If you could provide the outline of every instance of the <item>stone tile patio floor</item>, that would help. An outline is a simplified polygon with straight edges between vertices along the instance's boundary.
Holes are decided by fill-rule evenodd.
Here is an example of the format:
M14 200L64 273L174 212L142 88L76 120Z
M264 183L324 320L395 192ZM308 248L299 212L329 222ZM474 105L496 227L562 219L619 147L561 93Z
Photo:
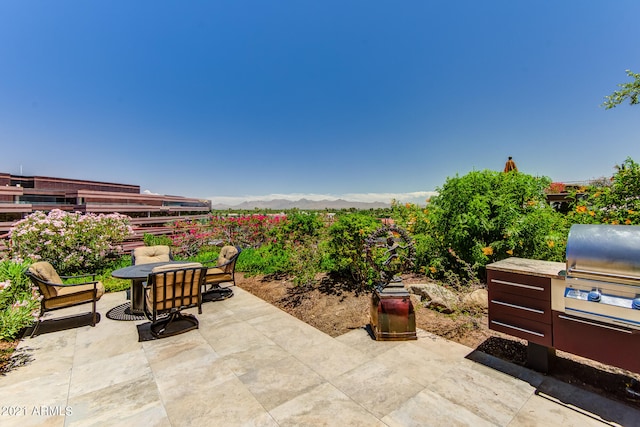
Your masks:
M417 341L374 342L363 327L334 339L237 287L233 299L203 304L200 329L169 338L139 342L137 326L145 321L113 321L104 316L108 310L126 301L124 292L104 295L98 306L103 318L95 328L88 326L48 333L21 342L17 354L30 360L0 379L1 426L95 426L249 426L433 426L444 425L551 426L640 425L640 411L422 331Z

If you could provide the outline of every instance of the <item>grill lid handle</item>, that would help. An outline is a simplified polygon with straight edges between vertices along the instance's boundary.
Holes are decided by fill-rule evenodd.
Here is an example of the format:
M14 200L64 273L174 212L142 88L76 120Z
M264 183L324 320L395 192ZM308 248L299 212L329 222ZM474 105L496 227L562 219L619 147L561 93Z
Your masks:
M567 271L567 275L576 274L584 274L592 276L599 276L611 278L619 278L633 280L640 280L640 276L635 276L619 274L609 273L601 271L596 271L579 269L574 267L570 267Z

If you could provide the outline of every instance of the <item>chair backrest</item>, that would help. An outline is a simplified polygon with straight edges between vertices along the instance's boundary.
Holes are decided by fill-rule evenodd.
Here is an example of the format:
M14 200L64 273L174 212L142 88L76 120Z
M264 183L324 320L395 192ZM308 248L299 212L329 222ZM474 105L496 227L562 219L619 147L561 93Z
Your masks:
M170 311L174 309L178 309L199 306L201 302L201 288L204 282L207 268L198 263L186 263L182 264L172 264L155 267L152 272L148 277L148 281L150 288L147 295L147 301L153 311L159 313Z
M132 265L146 264L160 262L168 262L173 259L170 247L165 245L157 245L155 246L144 246L133 249L132 254Z
M41 293L46 300L57 296L58 290L56 286L51 286L57 284L61 285L63 284L62 280L52 265L48 262L44 261L40 261L32 264L28 269L26 273L33 283L37 285Z
M226 273L232 272L235 267L235 262L241 250L239 247L231 246L230 245L222 247L218 258L217 265L221 267Z

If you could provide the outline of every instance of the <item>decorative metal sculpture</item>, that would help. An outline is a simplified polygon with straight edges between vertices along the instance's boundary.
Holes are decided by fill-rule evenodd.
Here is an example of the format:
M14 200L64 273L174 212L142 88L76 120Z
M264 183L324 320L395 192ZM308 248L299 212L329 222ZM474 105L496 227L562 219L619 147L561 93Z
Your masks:
M374 232L365 242L367 259L372 268L377 271L379 278L372 295L370 311L371 325L371 330L376 340L417 340L415 320L415 314L410 295L403 285L400 274L412 266L415 259L415 251L412 240L402 228L393 225L383 227Z
M394 225L381 227L368 237L365 244L367 260L371 266L378 274L379 278L376 287L379 291L383 289L390 283L394 283L401 282L400 274L412 267L415 260L415 249L412 240L405 230Z

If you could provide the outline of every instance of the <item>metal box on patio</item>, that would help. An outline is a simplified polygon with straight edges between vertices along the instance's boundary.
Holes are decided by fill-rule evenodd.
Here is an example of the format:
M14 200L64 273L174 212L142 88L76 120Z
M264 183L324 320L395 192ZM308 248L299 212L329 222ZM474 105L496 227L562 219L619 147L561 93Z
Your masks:
M370 311L371 323L371 327L376 340L383 341L413 340L417 339L416 330L416 322L414 308L409 293L401 282L392 283L381 289L376 289L372 294Z

